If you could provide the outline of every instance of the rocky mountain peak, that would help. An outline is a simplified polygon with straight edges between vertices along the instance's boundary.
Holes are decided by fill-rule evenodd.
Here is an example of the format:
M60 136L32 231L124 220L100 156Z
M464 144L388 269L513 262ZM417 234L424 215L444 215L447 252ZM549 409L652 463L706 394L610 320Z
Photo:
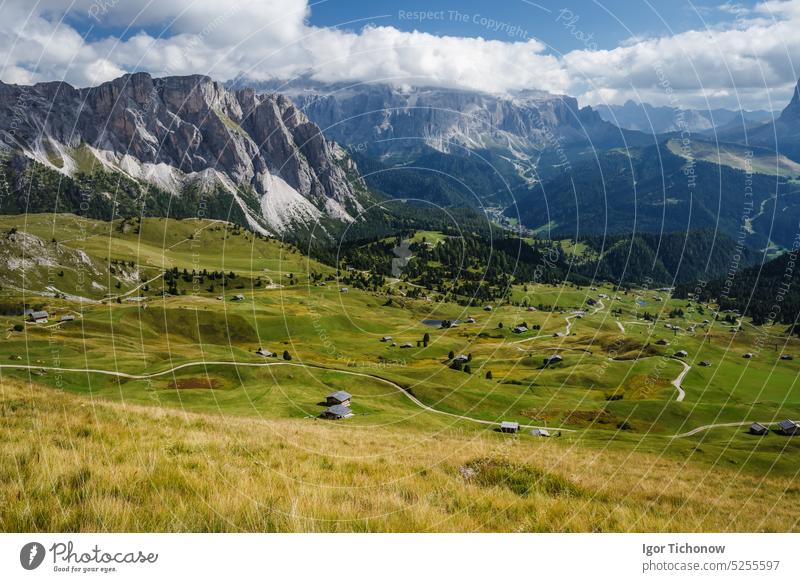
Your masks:
M104 166L139 180L150 181L175 193L197 179L216 181L242 201L241 193L250 191L258 197L258 207L246 208L255 225L273 232L285 230L294 222L309 222L326 215L350 221L360 208L359 197L363 187L352 164L345 163L315 125L285 96L277 94L257 94L253 89L232 90L204 75L156 78L146 73L132 73L91 88L76 89L64 83L48 83L25 87L3 84L0 88L0 128L25 155L68 175L81 170L76 150L85 147Z
M790 102L782 112L779 118L779 120L783 122L796 123L800 122L800 82L799 80L793 92L793 96Z
M278 80L251 84L258 90L264 92L279 91L289 96L298 107L331 138L342 144L359 146L379 155L406 154L426 147L445 152L482 149L496 149L508 151L508 157L528 159L542 150L553 147L555 139L564 144L590 143L599 137L605 141L621 130L602 120L592 108L580 108L576 98L530 90L501 95L459 89L436 87L400 87L379 83L348 84L340 83L325 84L305 77L289 81ZM240 79L233 84L241 87L246 82Z

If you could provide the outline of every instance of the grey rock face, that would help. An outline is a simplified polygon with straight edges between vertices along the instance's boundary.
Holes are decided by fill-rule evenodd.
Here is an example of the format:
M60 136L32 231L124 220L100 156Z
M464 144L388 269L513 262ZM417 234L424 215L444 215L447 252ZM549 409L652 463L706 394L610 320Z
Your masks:
M345 218L347 210L358 209L358 192L363 186L354 167L339 148L325 139L317 127L284 96L273 94L258 94L252 90L229 91L223 85L203 76L153 78L144 72L124 76L96 87L77 89L63 83L42 83L28 87L0 83L0 132L5 143L46 163L54 157L68 157L70 150L86 145L103 154L103 159L119 162L124 156L140 164L164 164L187 175L214 170L238 187L249 187L259 196L270 198L270 185L279 177L311 205L299 214L312 216L314 207L323 213L335 205L337 218ZM305 205L282 190L282 196L275 196L276 204Z
M324 84L302 79L287 83L275 81L252 85L263 91L277 90L289 96L327 136L343 144L363 146L382 153L393 153L419 149L424 145L445 152L460 149L505 148L514 153L528 154L550 148L590 141L600 135L604 139L617 128L604 121L590 108L580 108L575 98L536 91L526 91L506 96L492 95L480 92L438 88L419 88L401 89L383 84Z

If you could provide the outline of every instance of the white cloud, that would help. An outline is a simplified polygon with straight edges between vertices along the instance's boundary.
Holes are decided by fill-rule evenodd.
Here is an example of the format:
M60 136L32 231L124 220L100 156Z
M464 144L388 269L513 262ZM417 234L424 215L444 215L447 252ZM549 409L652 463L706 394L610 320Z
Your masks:
M667 103L677 100L682 105L698 104L706 97L727 92L726 104L736 105L737 98L741 98L744 106L770 107L766 94L772 91L773 107L781 107L800 73L800 39L795 32L800 24L799 2L769 2L757 7L758 16L727 30L690 31L663 38L647 39L611 50L577 51L564 56L563 62L575 79L581 75L595 88L612 88L621 92L641 92L650 102ZM758 104L752 103L753 91L762 96ZM590 89L586 94L590 101L596 89Z
M611 50L577 50L565 55L553 55L537 40L510 42L402 31L390 26L369 26L357 32L308 26L308 0L147 0L42 0L36 4L21 0L7 0L2 6L3 18L0 24L0 79L20 83L61 78L81 87L113 78L125 71L147 70L157 75L203 73L225 80L242 73L256 78L287 77L309 72L322 81L379 80L470 88L498 92L526 88L573 94L586 103L640 99L658 104L701 105L707 100L713 105L781 108L800 72L794 65L800 57L800 0L768 0L748 10L728 1L717 9L737 16L735 22L660 38L632 38ZM114 36L87 41L76 31L92 27L128 29L124 42Z

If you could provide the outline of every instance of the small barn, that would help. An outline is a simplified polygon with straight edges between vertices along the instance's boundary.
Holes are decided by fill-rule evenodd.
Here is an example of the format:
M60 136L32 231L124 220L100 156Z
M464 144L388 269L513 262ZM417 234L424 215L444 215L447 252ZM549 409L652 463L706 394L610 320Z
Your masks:
M551 435L549 431L545 429L536 428L531 431L531 435L538 437L550 437Z
M792 436L800 434L800 422L792 420L787 419L778 423L779 431L783 434L788 436Z
M323 413L322 416L327 419L336 420L348 418L353 416L353 412L349 407L342 405L336 405L328 407Z
M519 430L519 423L510 421L502 421L500 427L500 432L509 433L517 433Z
M65 314L60 317L60 320L61 322L72 321L75 319L75 316L70 314Z
M793 360L793 356L792 355L784 354L780 356L781 361L782 360L787 361Z
M699 363L699 365L702 367L710 367L712 364L712 362L708 360L704 360Z
M471 324L475 323L477 321L472 317L470 317L466 319L466 323Z
M462 354L457 356L453 359L457 362L465 363L469 361L469 357L466 355Z
M686 357L689 355L687 351L685 350L680 350L675 353L676 358L677 357L681 357L680 358Z
M483 308L485 312L491 312L493 309L493 307L489 305L488 305Z
M380 341L385 343L390 342L392 342L392 336L383 336Z
M751 353L749 352L746 353L741 356L746 359L751 359L755 356Z
M749 434L760 436L766 435L769 431L768 427L758 422L755 422L750 425L748 430Z
M406 342L400 345L401 350L402 349L406 349L414 347L413 346L413 344L409 342Z
M348 392L344 391L337 391L326 396L326 404L329 406L337 406L335 405L349 406L351 402L352 396Z
M661 346L665 346L669 345L669 341L665 339L659 339L656 343L656 344Z
M261 347L256 350L257 355L258 354L264 357L274 357L276 354L262 347Z
M350 290L346 287L342 287L341 289L340 287L340 292L343 293L348 293L349 291Z
M34 323L47 323L49 315L47 311L32 311L29 315L29 320Z
M515 326L512 330L512 332L517 334L526 333L528 330L527 326L523 325L517 325L519 326Z
M563 361L563 357L557 354L553 354L544 358L543 363L546 366L562 362Z
M232 297L232 301L244 301L245 297L241 294L237 294Z

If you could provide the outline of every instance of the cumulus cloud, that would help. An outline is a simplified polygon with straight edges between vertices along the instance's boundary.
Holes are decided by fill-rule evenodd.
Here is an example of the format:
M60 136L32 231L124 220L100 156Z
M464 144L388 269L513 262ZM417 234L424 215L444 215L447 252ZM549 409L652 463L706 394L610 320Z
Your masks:
M611 50L575 51L564 56L563 63L574 77L584 77L593 87L586 92L589 102L597 99L602 90L606 90L604 97L619 101L618 95L645 94L650 101L663 103L676 100L688 105L725 96L728 105L737 105L737 98L743 101L742 106L753 105L752 98L760 94L759 108L780 107L790 93L800 73L800 39L795 32L800 24L800 7L798 2L766 2L756 7L747 21L739 21L733 28L683 32L672 36L641 40Z
M632 38L612 50L585 49L558 56L536 39L505 41L401 31L391 26L367 26L358 31L309 26L309 0L190 0L40 0L37 4L21 0L5 0L0 28L0 78L6 82L28 83L43 80L61 79L82 87L120 76L125 71L146 70L157 75L204 73L224 81L242 74L257 79L308 74L322 81L388 81L400 84L425 84L503 92L529 88L576 95L585 103L620 102L629 98L680 106L717 105L769 108L780 108L788 97L799 73L794 64L800 56L800 0L767 0L749 9L728 1L717 9L737 17L726 24L657 38Z

